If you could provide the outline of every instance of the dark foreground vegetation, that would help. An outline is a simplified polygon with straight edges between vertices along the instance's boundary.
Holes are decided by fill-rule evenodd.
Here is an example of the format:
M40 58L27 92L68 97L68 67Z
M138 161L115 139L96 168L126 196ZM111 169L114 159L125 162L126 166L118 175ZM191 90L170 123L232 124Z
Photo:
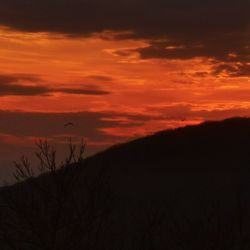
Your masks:
M42 249L49 250L76 250L80 249L93 250L162 250L182 250L186 249L199 250L213 249L223 250L250 249L250 118L236 118L218 122L207 122L201 125L160 132L154 135L113 147L90 158L84 159L84 144L78 149L73 145L69 144L69 154L63 164L56 165L54 149L45 142L39 142L37 156L40 161L39 167L35 169L30 166L28 160L24 158L14 166L17 184L0 188L0 249L7 250L38 250Z

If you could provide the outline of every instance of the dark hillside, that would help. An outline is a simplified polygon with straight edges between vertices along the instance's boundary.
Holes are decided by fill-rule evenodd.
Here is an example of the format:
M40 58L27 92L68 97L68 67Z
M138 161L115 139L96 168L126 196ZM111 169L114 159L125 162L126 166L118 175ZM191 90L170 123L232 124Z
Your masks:
M64 182L77 172L72 192L63 205L62 214L62 224L73 225L45 236L41 232L49 231L51 227L50 223L58 212L55 208L57 203L53 199L45 202L32 193L33 186L28 182L4 189L4 195L14 193L12 197L20 199L18 204L25 204L26 210L30 214L34 213L36 226L40 231L38 235L44 236L40 240L47 243L43 245L39 244L35 249L136 249L146 249L150 250L167 249L177 250L188 249L250 249L250 118L234 118L219 122L208 122L195 126L189 126L172 130L160 132L154 135L138 139L125 144L117 145L78 164L77 168L65 173ZM10 221L16 220L16 214L2 208L5 224L13 226L8 233L8 240L21 241L22 236ZM56 194L53 179L48 176L38 178L35 182L45 182L48 189ZM10 250L3 233L2 240L3 249ZM43 214L31 210L36 208L38 202L43 209ZM26 240L35 236L27 230L18 230L25 231ZM40 217L50 218L42 227ZM19 249L31 249L27 241ZM66 193L64 189L60 197L65 197ZM69 232L73 235L68 239ZM34 202L34 196L39 200Z
M197 126L189 126L173 130L163 131L154 135L132 141L128 143L115 146L89 159L89 164L98 165L98 162L111 166L114 173L113 181L118 180L118 184L123 183L125 191L132 186L133 193L137 187L142 190L161 192L165 191L170 183L188 188L192 187L197 182L205 185L208 182L217 182L213 185L224 185L232 177L235 183L239 181L242 182L242 178L247 178L250 167L250 119L242 118L233 118L220 122L206 122ZM212 184L208 183L208 186L212 188Z
M197 166L193 162L199 161L199 159L206 161L217 159L229 164L232 168L232 159L239 163L248 159L250 150L250 119L242 118L234 118L219 122L206 122L197 126L189 126L173 130L163 131L151 136L143 138L124 144L116 146L98 155L106 158L110 157L118 161L133 163L142 163L146 162L155 163L168 162L168 160L180 161L191 160L192 164L187 167ZM228 165L224 164L221 165L214 162L209 169L214 167L217 169L228 168ZM170 171L175 169L170 164L166 170ZM188 166L183 165L178 166L183 169ZM206 170L204 167L200 166L200 169Z

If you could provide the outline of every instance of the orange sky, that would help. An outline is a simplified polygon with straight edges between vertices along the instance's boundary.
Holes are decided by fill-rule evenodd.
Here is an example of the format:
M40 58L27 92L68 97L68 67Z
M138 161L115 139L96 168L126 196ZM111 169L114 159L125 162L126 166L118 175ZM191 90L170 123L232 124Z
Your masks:
M190 60L140 59L137 53L131 53L127 55L119 55L116 51L120 52L146 46L146 42L142 40L130 40L114 41L99 39L98 35L88 38L70 38L60 35L45 33L26 33L11 31L4 27L0 28L0 61L1 75L19 75L23 74L32 75L41 79L37 82L18 80L20 85L43 85L55 87L86 88L105 90L112 93L103 96L85 95L75 95L69 94L55 93L48 96L37 96L33 97L21 96L2 96L0 109L9 110L35 111L44 112L101 111L114 111L121 110L132 113L149 113L148 108L160 109L165 106L192 105L194 110L211 110L239 108L248 108L250 101L248 97L250 77L231 77L226 74L210 75L213 66L209 59L195 58Z
M6 145L19 146L28 145L37 138L53 138L53 142L61 143L68 135L77 138L86 137L90 146L99 150L112 144L164 129L196 123L209 119L221 119L233 116L250 116L250 79L248 75L230 75L226 69L214 74L214 62L208 57L194 57L190 59L146 58L140 57L137 48L144 48L148 46L148 40L130 38L121 40L107 39L114 33L110 32L97 33L85 38L64 35L57 33L25 32L12 30L2 26L0 30L0 109L4 117L10 113L14 116L16 112L20 114L33 113L34 117L25 126L34 126L35 113L64 113L68 114L77 112L100 115L90 125L94 127L97 120L101 123L93 129L103 137L95 137L95 131L88 135L88 130L82 129L82 131L72 129L65 132L61 131L55 135L45 133L50 130L49 118L44 132L35 131L23 134L16 132L14 128L7 130L8 126L0 125L0 139L3 145L2 150ZM30 94L26 95L22 86L45 87L44 93ZM77 125L78 120L66 116L65 121L70 120ZM84 92L78 93L70 93L69 89L76 89ZM20 126L9 121L9 126ZM170 51L176 48L171 46L165 49ZM14 84L14 89L8 89ZM9 81L8 77L12 77ZM7 78L7 82L3 81Z

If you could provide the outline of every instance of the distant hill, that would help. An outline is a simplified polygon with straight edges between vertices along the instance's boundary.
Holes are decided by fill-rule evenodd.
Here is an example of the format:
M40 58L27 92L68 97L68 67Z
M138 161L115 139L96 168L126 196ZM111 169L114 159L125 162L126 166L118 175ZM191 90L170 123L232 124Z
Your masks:
M164 131L126 143L115 146L82 161L73 171L77 176L71 197L71 201L67 200L62 218L69 218L67 223L74 225L73 235L71 239L71 248L63 240L69 231L62 231L58 245L51 248L51 244L43 249L142 249L154 250L167 249L233 249L250 249L250 118L233 118L228 120L206 122L199 125L191 126ZM9 187L4 190L5 195L13 192L14 196L26 204L33 204L34 198L30 193L33 187L29 181L18 186ZM46 201L50 208L39 198L38 202L44 209L43 216L53 219L57 213L55 201ZM47 187L54 192L54 183L48 180L51 176L46 176L34 181L38 183L44 181L50 183ZM97 214L107 207L106 216L91 224ZM105 174L105 182L95 177L104 170ZM51 226L49 220L43 227L44 232ZM8 216L12 221L16 215L7 211ZM30 249L29 243L25 242L23 249ZM97 225L102 224L101 231L96 232ZM69 170L66 174L66 180L73 173ZM32 206L28 205L28 212L32 214ZM41 219L36 221L38 227L42 224ZM11 229L10 240L14 233L15 229ZM42 215L36 210L36 218ZM3 249L9 250L6 243ZM92 225L86 229L87 222ZM76 207L81 209L75 213ZM51 242L46 237L45 242ZM80 219L81 225L76 224ZM10 223L8 218L5 223ZM3 236L2 242L6 242Z
M153 135L138 139L125 144L117 145L93 157L102 157L106 158L111 157L116 159L117 161L133 163L159 163L168 162L168 160L187 161L192 160L191 168L193 166L193 162L201 158L204 160L211 160L215 157L217 160L221 160L232 167L231 160L237 160L237 162L248 159L250 140L250 118L232 118L222 121L215 121L205 122L199 125L189 126L159 132ZM215 163L210 167L221 168L228 167L228 165ZM166 167L168 171L174 169L170 166ZM205 170L205 167L200 166L203 170ZM187 168L184 166L178 166L182 168Z
M230 174L246 172L250 169L250 118L232 118L222 121L213 121L205 122L199 125L189 126L159 132L153 135L142 138L123 144L117 145L88 159L90 165L95 165L101 162L110 166L116 174L121 174L121 178L127 177L135 178L134 182L141 186L140 180L147 175L151 181L155 176L157 184L161 183L160 179L164 179L171 175L175 175L180 176L207 173L214 174L225 173ZM151 185L150 188L154 189L154 185ZM181 181L176 181L181 184Z

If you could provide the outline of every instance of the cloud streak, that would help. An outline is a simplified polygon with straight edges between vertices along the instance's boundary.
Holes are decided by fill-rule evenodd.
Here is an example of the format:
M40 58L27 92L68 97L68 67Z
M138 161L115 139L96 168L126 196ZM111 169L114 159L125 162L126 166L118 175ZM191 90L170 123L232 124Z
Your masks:
M18 74L14 74L16 75L0 75L0 96L29 96L50 95L56 93L70 94L85 95L105 95L110 94L110 92L102 90L90 88L55 88L39 84L39 86L37 83L41 81L42 80L37 77L32 75ZM26 81L30 84L28 85L20 84L20 82L24 82L22 81ZM31 85L30 83L34 83L35 83L37 84L35 85Z
M36 82L40 81L39 77L36 76L31 74L13 74L9 75L5 74L0 74L0 84L7 84L19 82L21 81Z

